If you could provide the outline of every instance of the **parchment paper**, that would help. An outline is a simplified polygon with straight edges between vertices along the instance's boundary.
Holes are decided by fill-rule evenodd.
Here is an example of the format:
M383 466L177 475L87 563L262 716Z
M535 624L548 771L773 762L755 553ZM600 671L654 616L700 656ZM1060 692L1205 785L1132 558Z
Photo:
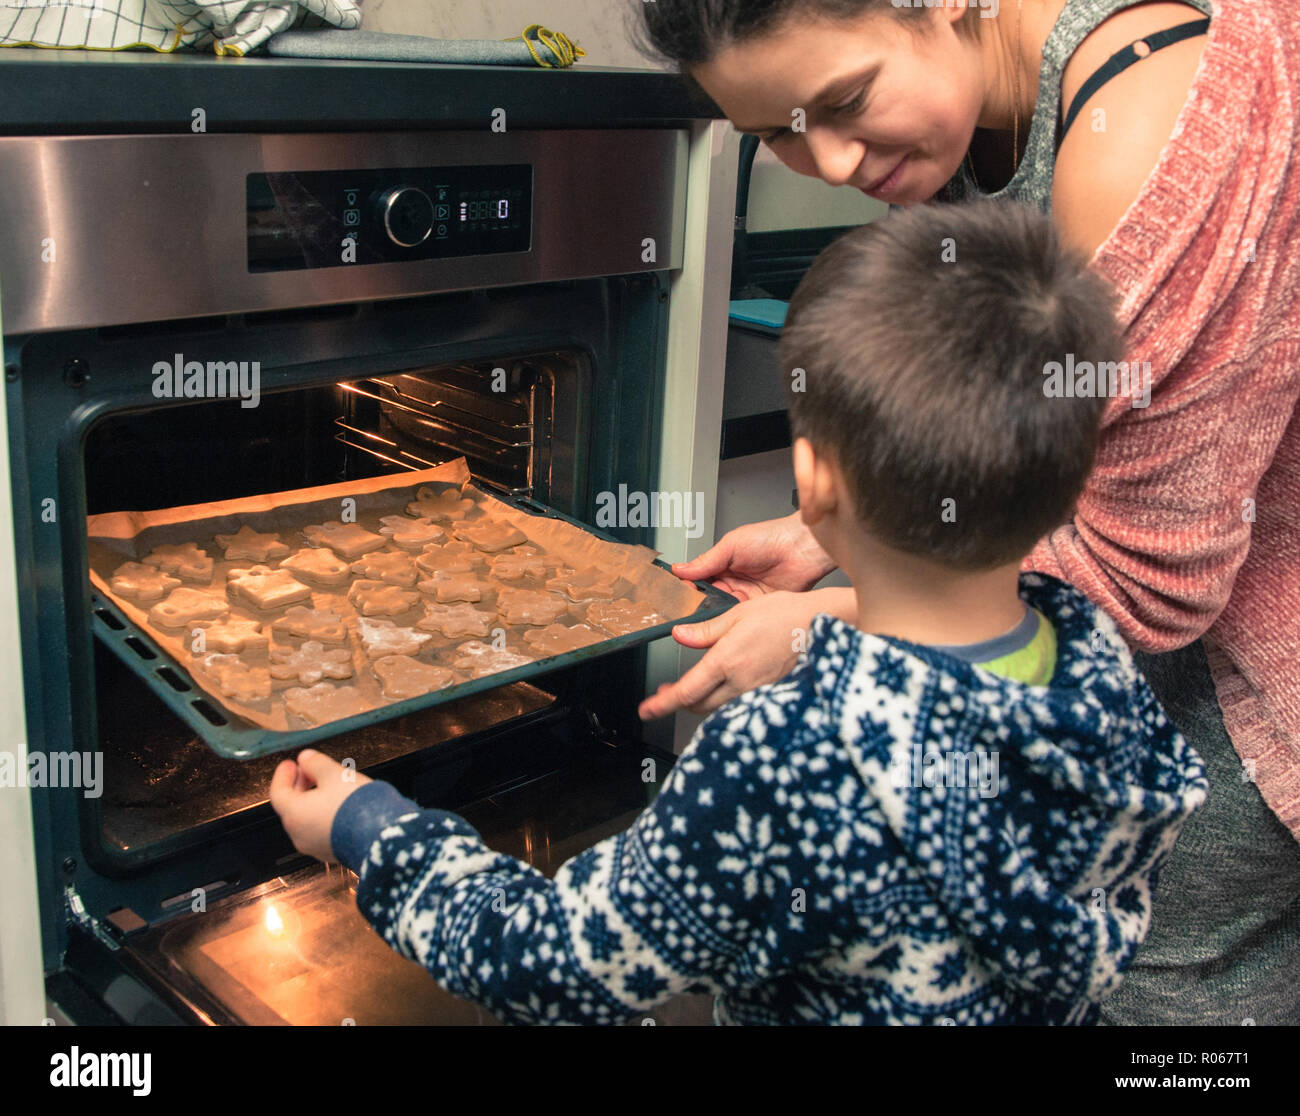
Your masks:
M270 701L250 704L227 698L185 645L185 636L202 622L174 630L153 625L147 613L153 602L142 606L113 592L108 585L114 571L126 561L140 561L159 545L194 542L214 559L214 574L208 587L185 582L185 586L207 590L228 601L231 616L258 620L275 647L298 646L302 641L272 634L271 625L288 607L262 611L227 594L227 571L257 564L247 559L227 561L214 535L235 533L245 524L260 532L274 532L293 550L314 545L301 534L302 527L341 519L345 497L355 501L355 523L378 534L383 516L404 515L420 486L454 485L475 501L476 509L466 519L489 517L510 522L549 558L580 570L594 565L621 575L614 597L646 604L670 622L692 615L704 596L696 587L653 564L656 554L649 548L605 541L567 522L523 512L468 484L469 472L463 457L430 469L339 484L155 511L107 513L88 517L90 579L95 588L115 603L132 623L144 630L228 714L273 731L291 731L308 726L285 709L282 690L273 690ZM355 676L339 686L355 686L370 708L397 703L385 697L357 633L357 610L347 598L349 584L334 590L311 587L311 600L297 603L340 614L348 628ZM472 636L448 638L434 631L432 640L416 658L424 662L447 667L447 656ZM508 647L538 660L543 657L520 639L526 626L509 626L498 618L492 626L506 629ZM424 615L425 593L411 612L386 618L401 627L413 627ZM583 622L588 602L575 602L557 622L567 625ZM250 666L266 666L265 653L240 655ZM540 581L527 581L519 584L526 588L541 588ZM380 552L402 550L391 543ZM277 568L280 558L264 564Z

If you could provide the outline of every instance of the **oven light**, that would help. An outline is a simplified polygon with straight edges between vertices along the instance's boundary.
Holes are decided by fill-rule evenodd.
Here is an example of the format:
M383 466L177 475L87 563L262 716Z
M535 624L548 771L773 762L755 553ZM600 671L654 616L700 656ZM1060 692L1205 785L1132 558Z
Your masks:
M273 937L278 938L282 936L284 932L284 921L274 905L271 905L266 908L265 920L265 926L268 933Z

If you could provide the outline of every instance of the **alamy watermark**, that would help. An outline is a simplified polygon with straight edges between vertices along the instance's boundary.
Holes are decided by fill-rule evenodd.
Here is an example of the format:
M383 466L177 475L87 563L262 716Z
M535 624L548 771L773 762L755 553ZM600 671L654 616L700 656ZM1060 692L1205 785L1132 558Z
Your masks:
M1151 394L1151 362L1103 362L1077 361L1072 353L1067 353L1064 363L1053 361L1047 362L1042 368L1044 395L1049 398L1130 398L1132 408L1139 409L1149 407Z
M260 399L260 362L234 361L186 361L181 353L176 353L172 362L160 361L153 365L153 396L162 399L216 399L239 398L241 408L256 408Z
M962 8L979 9L981 18L989 19L996 18L999 13L1000 0L891 0L892 5L897 9L906 8Z
M103 752L28 752L24 764L14 752L0 751L0 788L81 788L85 798L99 798L103 791Z
M890 762L891 782L895 788L910 787L975 789L982 798L990 798L999 794L999 752L984 749L968 751L959 750L923 749L918 741L909 752L895 754Z
M666 527L684 529L686 538L699 539L704 534L703 513L705 496L703 492L652 492L630 491L626 485L620 484L617 492L603 491L596 496L595 526L603 528L616 527Z

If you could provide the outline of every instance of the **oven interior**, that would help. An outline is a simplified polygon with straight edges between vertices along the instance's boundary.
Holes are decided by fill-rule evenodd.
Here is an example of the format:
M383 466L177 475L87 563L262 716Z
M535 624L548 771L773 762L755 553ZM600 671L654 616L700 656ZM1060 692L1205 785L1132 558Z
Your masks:
M244 762L218 757L92 634L85 574L85 516L107 511L151 510L402 472L465 456L477 484L517 500L536 500L590 523L596 493L624 484L650 489L657 464L663 297L652 274L489 293L33 337L21 348L20 374L8 382L10 412L25 419L12 451L23 460L30 508L54 490L63 513L51 530L34 514L18 525L33 553L26 586L25 655L42 669L28 684L29 709L41 710L41 728L104 756L103 794L96 799L65 791L44 796L42 889L47 955L63 962L51 979L69 1001L106 1004L118 1018L219 1022L338 1022L338 988L353 988L350 1018L396 1023L383 1009L400 1001L422 1021L466 1022L477 1010L454 1001L416 971L426 1000L364 993L412 978L408 964L365 929L350 900L348 872L322 870L293 850L264 798L278 755ZM653 754L662 778L672 760L643 741L634 703L644 686L644 649L626 651L327 739L317 747L397 786L422 804L461 811L497 847L551 872L571 854L623 827L653 795L642 760ZM157 403L143 370L173 354L261 361L261 401L250 409L233 400ZM270 903L285 922L295 956L265 926ZM627 542L649 542L642 529L612 531Z

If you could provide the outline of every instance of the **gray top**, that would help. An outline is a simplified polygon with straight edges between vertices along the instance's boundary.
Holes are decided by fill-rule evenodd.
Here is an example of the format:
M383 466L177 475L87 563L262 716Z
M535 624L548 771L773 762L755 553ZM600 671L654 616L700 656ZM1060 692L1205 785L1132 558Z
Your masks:
M1061 108L1061 83L1064 70L1075 51L1086 37L1110 16L1145 0L1068 0L1044 45L1037 98L1022 159L1015 174L1003 189L993 193L984 193L977 188L965 159L945 189L948 200L958 202L985 198L1016 201L1050 213L1054 173L1056 124ZM1212 0L1181 0L1207 16L1211 16Z

